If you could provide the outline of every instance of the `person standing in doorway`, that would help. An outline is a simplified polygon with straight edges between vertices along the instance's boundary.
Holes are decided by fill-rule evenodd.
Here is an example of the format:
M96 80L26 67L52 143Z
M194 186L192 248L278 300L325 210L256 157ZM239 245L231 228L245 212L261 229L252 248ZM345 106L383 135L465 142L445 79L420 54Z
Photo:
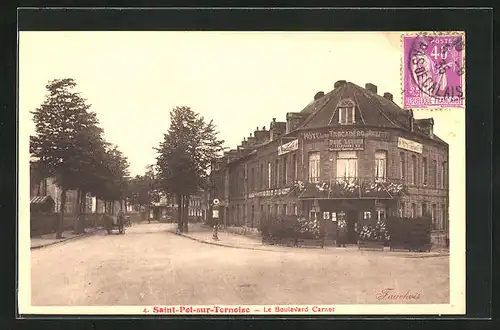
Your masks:
M346 220L342 217L341 217L338 222L338 246L341 247L346 247L347 233L347 225Z

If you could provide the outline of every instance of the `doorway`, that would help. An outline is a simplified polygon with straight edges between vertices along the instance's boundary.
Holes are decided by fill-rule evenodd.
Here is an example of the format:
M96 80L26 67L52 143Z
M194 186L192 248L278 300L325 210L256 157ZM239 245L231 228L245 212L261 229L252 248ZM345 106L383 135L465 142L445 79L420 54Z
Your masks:
M358 220L358 212L354 210L351 210L346 212L347 237L347 243L350 244L357 244L356 224Z

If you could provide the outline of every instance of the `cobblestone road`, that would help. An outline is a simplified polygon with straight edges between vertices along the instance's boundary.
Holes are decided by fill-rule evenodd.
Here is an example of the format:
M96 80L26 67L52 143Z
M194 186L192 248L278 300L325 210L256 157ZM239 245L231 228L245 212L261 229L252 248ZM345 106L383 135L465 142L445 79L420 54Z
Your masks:
M367 253L355 250L335 249L295 249L289 248L289 252L236 249L200 243L168 232L174 225L166 224L140 224L128 228L125 235L108 235L101 233L78 240L69 241L31 251L32 305L77 305L81 306L102 305L155 305L256 304L346 304L369 303L449 303L449 260L448 256L425 258L408 258L382 252ZM377 299L384 288L391 288L393 293L418 295L418 299Z

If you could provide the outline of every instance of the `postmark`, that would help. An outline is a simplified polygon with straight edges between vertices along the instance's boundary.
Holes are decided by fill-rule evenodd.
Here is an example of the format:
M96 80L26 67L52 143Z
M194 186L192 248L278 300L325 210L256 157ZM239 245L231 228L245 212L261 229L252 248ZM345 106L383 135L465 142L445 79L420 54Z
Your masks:
M416 109L421 108L463 108L465 104L465 34L458 32L434 32L430 33L402 33L402 52L403 56L402 71L402 96L404 108Z

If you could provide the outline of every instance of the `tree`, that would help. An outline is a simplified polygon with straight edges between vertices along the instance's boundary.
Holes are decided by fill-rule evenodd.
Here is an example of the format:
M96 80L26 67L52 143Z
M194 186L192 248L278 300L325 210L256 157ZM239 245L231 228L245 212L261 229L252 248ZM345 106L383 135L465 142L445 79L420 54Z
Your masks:
M99 173L94 178L100 181L93 185L93 189L92 194L98 198L105 201L105 211L113 213L114 209L114 201L120 201L120 206L123 211L123 201L127 194L128 189L129 173L128 169L129 165L128 161L121 151L117 147L117 146L106 143L103 150L100 151L99 156L99 162L97 163L96 173Z
M175 194L178 207L178 229L182 232L188 232L188 207L190 194L198 192L200 188L206 187L210 171L210 165L219 157L224 141L218 139L216 129L213 121L206 122L204 118L187 107L175 107L170 113L171 123L168 131L164 135L164 140L156 150L158 151L157 163L158 177L158 186L166 193Z
M71 78L51 80L46 86L48 92L44 101L33 113L36 130L36 134L30 137L30 152L32 156L46 172L47 175L54 176L56 183L62 188L60 211L60 218L58 223L56 237L61 239L66 199L66 192L71 189L77 189L81 188L84 177L93 163L93 150L99 147L102 142L101 134L103 130L98 127L98 121L95 113L89 111L90 105L78 93L73 90L76 85L75 81Z

